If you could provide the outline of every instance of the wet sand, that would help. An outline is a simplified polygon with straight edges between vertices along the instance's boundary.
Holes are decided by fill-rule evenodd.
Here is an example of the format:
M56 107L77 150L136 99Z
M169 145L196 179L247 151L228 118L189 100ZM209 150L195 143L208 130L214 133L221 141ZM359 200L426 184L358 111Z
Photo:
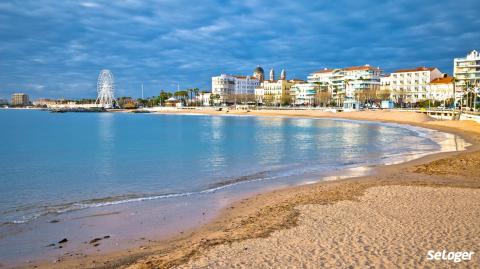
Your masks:
M444 263L425 263L427 250L471 251L478 252L478 221L480 181L480 154L479 150L480 124L468 121L445 122L435 121L424 115L408 112L364 112L332 113L313 111L265 111L245 112L234 111L228 114L271 116L332 117L405 123L458 134L474 145L466 152L440 153L402 164L378 167L372 176L311 184L261 194L236 202L229 206L211 223L167 241L150 243L139 248L103 255L91 255L80 258L68 258L54 264L50 261L35 266L46 268L82 268L86 267L109 268L157 268L205 266L220 267L292 267L305 266L306 268L340 266L414 267L423 265L434 266L452 266ZM461 263L462 267L478 265L478 256L474 256L474 261ZM201 111L207 114L226 114L225 112Z

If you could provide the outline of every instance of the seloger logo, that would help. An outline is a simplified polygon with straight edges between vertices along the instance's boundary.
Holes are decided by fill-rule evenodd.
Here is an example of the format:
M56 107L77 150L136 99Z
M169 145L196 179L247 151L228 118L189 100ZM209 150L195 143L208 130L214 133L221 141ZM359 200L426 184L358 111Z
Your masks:
M471 261L473 254L474 256L474 252L467 252L463 251L453 252L448 252L447 250L439 251L429 250L427 253L427 260L432 261L436 261L440 260L447 261L452 261L456 263L463 261Z

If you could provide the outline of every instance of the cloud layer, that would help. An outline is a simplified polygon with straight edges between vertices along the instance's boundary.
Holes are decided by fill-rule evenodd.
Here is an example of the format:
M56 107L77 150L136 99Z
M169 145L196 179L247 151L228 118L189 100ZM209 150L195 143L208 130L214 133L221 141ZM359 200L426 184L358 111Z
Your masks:
M286 69L289 77L305 78L307 74L321 68L368 64L384 68L387 72L396 69L425 65L439 67L443 72L452 73L453 58L465 56L471 49L480 49L480 9L476 0L440 1L436 0L358 1L339 0L335 1L266 1L244 0L219 1L209 0L197 1L175 0L62 1L52 0L4 0L0 4L0 97L7 98L12 92L23 91L35 97L95 97L97 75L102 68L111 69L116 79L118 96L139 96L141 83L145 84L145 92L149 95L157 94L161 89L174 90L179 82L181 88L196 87L209 90L211 76L222 73L249 74L259 64L266 70L271 68Z

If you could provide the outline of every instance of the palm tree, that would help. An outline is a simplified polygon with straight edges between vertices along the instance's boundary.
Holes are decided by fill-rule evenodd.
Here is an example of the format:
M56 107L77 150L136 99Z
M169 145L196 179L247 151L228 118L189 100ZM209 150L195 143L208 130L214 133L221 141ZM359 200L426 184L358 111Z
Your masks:
M466 103L467 108L469 105L469 95L470 81L467 79L465 82L465 86L464 90L462 94L462 109L463 107L463 96L466 91L466 100L467 98Z
M459 81L457 77L453 77L453 110L455 113L456 107L456 85L458 81Z
M196 99L200 91L198 88L194 88L193 90L195 99Z
M193 89L188 89L188 96L190 100L190 105L189 103L190 107L192 105Z
M349 83L353 80L349 79L344 79L344 94L346 99L347 87L351 84Z

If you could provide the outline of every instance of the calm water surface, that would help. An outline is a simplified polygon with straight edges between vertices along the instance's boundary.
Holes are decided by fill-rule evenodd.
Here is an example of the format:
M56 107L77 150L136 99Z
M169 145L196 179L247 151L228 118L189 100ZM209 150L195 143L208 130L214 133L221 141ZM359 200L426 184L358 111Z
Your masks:
M232 185L264 180L270 184L288 181L292 183L319 178L329 172L344 168L389 162L411 155L428 153L440 150L441 146L418 130L383 124L337 120L255 117L164 115L113 113L76 113L54 114L42 111L10 110L0 110L0 223L23 223L44 215L55 214L86 208L151 199L184 196L207 192Z

